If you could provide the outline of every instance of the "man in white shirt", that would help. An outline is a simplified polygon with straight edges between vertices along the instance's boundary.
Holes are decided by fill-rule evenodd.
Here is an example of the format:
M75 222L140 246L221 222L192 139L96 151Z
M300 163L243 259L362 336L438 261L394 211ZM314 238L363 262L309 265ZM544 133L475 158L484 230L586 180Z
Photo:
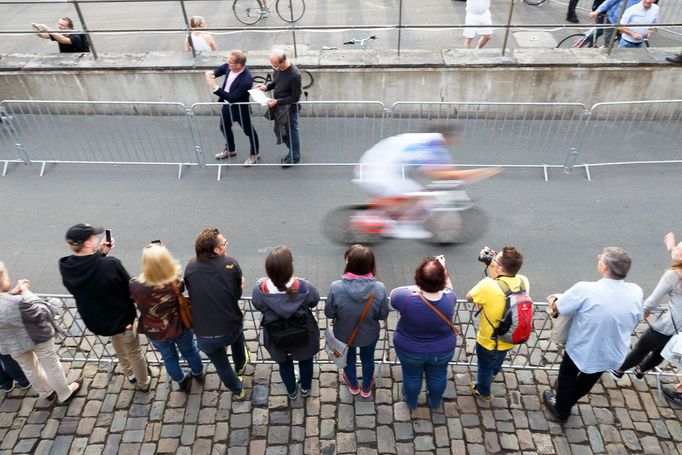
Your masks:
M598 257L597 269L602 276L598 282L579 282L566 291L552 306L561 314L572 318L564 355L560 366L556 396L548 389L542 394L545 404L553 415L562 422L568 419L572 408L578 400L588 393L601 376L602 372L618 368L624 359L629 349L631 332L643 316L643 291L637 284L624 282L631 265L631 259L625 251L616 247L606 247Z
M659 9L658 5L654 4L654 0L642 0L642 1L626 9L621 20L622 27L618 27L622 34L618 47L625 48L640 48L644 45L644 40L648 40L654 30L648 24L652 25L658 23ZM629 24L638 24L632 26Z

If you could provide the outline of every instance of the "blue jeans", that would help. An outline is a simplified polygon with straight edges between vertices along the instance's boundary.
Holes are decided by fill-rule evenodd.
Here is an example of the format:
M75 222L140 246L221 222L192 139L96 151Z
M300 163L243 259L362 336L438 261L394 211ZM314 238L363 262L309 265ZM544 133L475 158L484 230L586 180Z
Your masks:
M501 369L502 364L506 357L508 351L489 350L485 348L478 343L476 343L477 367L477 379L476 386L479 393L484 396L491 396L491 386L493 378Z
M628 41L623 38L620 39L619 46L621 48L642 48L644 43L643 42L635 43Z
M0 354L0 386L5 389L10 389L13 385L13 381L16 381L20 387L28 387L30 384L23 371L14 359L10 355Z
M295 108L290 111L290 134L289 143L286 144L289 149L289 156L294 162L298 162L300 159L300 146L299 125L299 121L298 104L293 107Z
M224 385L234 393L240 393L243 388L243 384L236 375L235 370L242 369L246 362L245 349L245 339L241 328L237 333L216 338L201 337L197 336L197 340L199 349L204 352L215 367L218 374ZM235 369L230 365L226 349L230 345L235 367Z
M362 389L367 390L370 388L374 374L375 367L374 358L375 348L378 341L378 338L369 345L357 348L355 347L348 347L347 362L344 371L352 387L357 387L356 354L358 348L360 350L360 358L362 366Z
M453 358L454 350L445 353L435 354L419 354L409 353L396 349L397 354L401 365L403 380L403 397L408 406L413 410L417 408L417 401L422 385L422 381L425 374L426 378L427 390L427 400L430 407L437 408L441 404L443 395L446 389L447 381L448 362Z
M192 374L199 377L203 372L203 366L199 352L194 342L194 336L192 330L185 330L183 334L178 338L174 340L164 340L160 341L154 340L150 340L151 344L159 351L164 362L164 365L170 377L176 382L180 382L184 379L185 375L179 364L179 360L178 349L182 356L188 363L191 369Z
M287 390L287 393L292 394L296 392L296 381L294 369L294 360L290 357L289 357L283 362L279 363L279 370L281 378ZM313 373L313 356L310 359L299 361L299 368L301 389L310 390L311 388Z

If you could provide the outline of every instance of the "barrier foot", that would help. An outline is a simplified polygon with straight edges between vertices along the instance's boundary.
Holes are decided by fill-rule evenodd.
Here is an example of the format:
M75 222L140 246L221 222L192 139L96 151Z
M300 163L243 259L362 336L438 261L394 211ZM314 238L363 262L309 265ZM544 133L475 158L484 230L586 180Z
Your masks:
M2 175L3 177L5 176L7 171L8 165L9 164L8 161L5 161L4 163Z
M41 167L40 173L40 177L44 176L45 169L46 165L46 161L43 161Z
M546 164L543 164L543 168L544 178L545 182L548 182L548 169Z
M591 181L591 176L589 166L586 164L584 164L586 175L587 180L590 181Z
M182 172L183 166L180 162L178 165L178 179L181 179L182 175Z
M221 179L222 169L222 165L220 164L219 163L218 168L217 181L220 181Z

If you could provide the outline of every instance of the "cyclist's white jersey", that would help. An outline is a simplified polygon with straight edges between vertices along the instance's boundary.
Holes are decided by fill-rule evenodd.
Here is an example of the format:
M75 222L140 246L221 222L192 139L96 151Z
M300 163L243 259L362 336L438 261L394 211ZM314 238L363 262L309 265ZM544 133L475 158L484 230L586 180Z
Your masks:
M423 186L407 177L408 172L421 167L436 165L451 165L452 161L442 134L436 133L410 133L395 136L382 140L364 154L355 169L355 181L371 193L386 196L399 196L405 193L422 190Z

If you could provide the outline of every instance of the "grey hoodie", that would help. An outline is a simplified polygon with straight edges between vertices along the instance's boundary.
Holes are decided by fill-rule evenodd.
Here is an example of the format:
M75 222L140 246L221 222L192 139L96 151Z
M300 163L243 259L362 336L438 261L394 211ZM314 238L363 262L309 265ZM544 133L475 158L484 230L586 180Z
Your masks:
M353 344L356 348L369 345L379 337L380 327L379 321L387 318L389 311L387 294L383 283L373 279L363 278L355 279L343 278L332 283L325 306L325 315L329 318L334 320L333 331L336 338L346 344L360 318L371 293L375 291L370 308L360 327Z

